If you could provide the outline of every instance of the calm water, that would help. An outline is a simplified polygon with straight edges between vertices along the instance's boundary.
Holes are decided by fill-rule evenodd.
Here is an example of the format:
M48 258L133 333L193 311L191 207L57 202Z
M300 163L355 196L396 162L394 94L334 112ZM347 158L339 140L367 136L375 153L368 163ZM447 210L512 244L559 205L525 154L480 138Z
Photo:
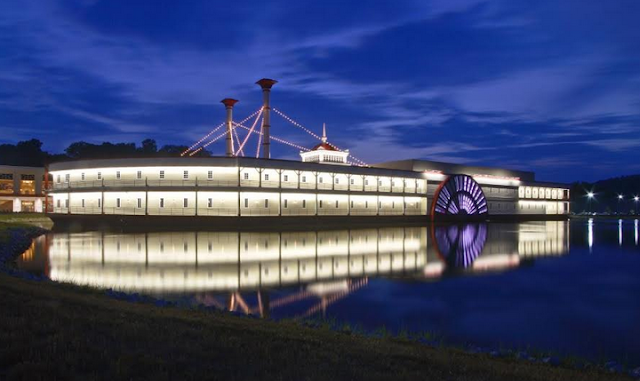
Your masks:
M614 359L640 366L640 251L637 220L586 222L535 222L512 224L471 224L458 226L364 229L326 231L253 233L188 232L120 234L96 232L54 233L38 238L18 262L23 269L44 274L54 280L190 301L225 309L275 318L328 318L357 324L370 331L383 326L390 330L429 331L440 333L447 342L493 347L532 348L599 359Z

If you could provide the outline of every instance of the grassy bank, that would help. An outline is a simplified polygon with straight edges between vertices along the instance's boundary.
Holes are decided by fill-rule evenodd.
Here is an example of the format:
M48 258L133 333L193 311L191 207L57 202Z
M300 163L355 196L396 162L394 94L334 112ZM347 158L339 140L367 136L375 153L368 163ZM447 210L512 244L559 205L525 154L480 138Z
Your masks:
M155 379L277 379L304 380L380 379L467 380L574 380L629 379L623 376L606 374L593 370L579 371L542 364L468 353L452 348L434 348L406 340L390 338L374 338L345 334L322 328L307 328L296 323L266 321L192 309L164 308L142 303L130 303L109 298L105 293L75 286L27 280L0 273L0 379ZM24 226L24 222L0 223L0 228ZM7 245L6 236L0 245Z

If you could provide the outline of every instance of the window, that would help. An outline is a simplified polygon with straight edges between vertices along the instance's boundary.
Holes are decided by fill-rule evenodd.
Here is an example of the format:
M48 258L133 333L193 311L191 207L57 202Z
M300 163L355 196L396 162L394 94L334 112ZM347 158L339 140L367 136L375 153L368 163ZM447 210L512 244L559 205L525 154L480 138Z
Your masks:
M188 179L189 177L189 173L186 169L183 173L183 179Z
M319 177L318 180L319 183L323 183L323 178L321 177Z
M137 208L142 208L142 200L143 199L139 198L137 200Z
M116 173L116 178L119 179L121 178L121 173L122 172L118 171Z
M81 201L81 205L84 209L85 205L85 201L83 198Z
M355 202L351 201L350 206L353 210L354 207L354 203Z
M392 209L396 208L395 207L395 201L393 201L392 204Z
M365 201L365 208L368 208L368 201Z
M249 178L249 174L245 172L245 173L243 174L244 180L248 180Z
M394 179L392 182L392 187L395 187L396 183Z
M213 206L213 200L212 198L208 198L208 208L212 208Z
M57 201L57 207L60 208L61 203L59 198Z
M208 179L212 179L213 177L213 171L209 170L207 175L208 177Z
M102 179L102 175L101 172L98 172L97 175L97 179L100 180Z
M60 175L57 175L57 177L56 182L58 183L62 182L61 181Z
M335 202L335 207L338 208L339 206L339 202L337 199Z
M302 200L302 208L306 208L306 200Z
M322 208L323 206L323 202L321 199L319 202L319 208Z
M302 182L306 182L306 176L302 176Z
M121 200L122 199L118 198L116 200L116 207L119 208L121 207Z
M186 208L188 207L188 198L183 198L183 207Z
M81 180L84 181L85 179L85 173L81 173Z
M369 181L367 178L365 181L365 185L368 186L369 185Z
M351 179L350 182L351 185L354 185L355 184L355 180L353 179Z
M283 177L283 181L287 182L288 180L288 175L284 175Z
M244 207L247 208L248 208L249 205L248 198L245 198L244 201Z
M378 183L379 186L382 186L382 180L379 180Z
M339 184L339 178L335 178L335 184Z
M264 177L264 179L265 181L269 181L269 174L265 174Z
M102 204L102 200L100 199L96 200L98 201L97 205L98 203L98 208L101 208Z
M267 208L269 207L269 201L270 200L266 199L264 201L264 207Z
M288 206L288 201L286 198L284 201L284 208L287 208Z
M68 208L69 206L69 199L65 199L65 208Z
M160 208L164 208L165 206L165 202L164 198L160 198L159 201L159 206Z
M162 169L159 173L159 177L160 179L164 179L165 177L165 171L163 170Z
M67 184L70 180L70 174L65 174L65 181Z
M137 179L141 179L142 177L142 173L141 171L137 171Z

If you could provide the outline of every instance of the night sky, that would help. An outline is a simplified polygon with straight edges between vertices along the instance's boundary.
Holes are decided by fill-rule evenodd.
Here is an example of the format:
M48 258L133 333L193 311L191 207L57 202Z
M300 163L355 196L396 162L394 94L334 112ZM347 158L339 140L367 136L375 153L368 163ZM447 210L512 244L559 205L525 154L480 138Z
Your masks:
M272 93L272 105L319 133L323 122L327 123L329 140L368 162L414 158L535 170L539 180L559 181L592 180L640 172L640 0L523 0L487 1L462 0L370 1L210 1L141 0L67 1L6 0L0 1L0 144L36 137L44 142L44 149L60 153L70 142L138 142L150 136L161 144L191 144L224 120L224 107L218 102L227 96L241 100L234 111L237 120L260 108L261 94L255 81L265 76L279 80ZM273 115L271 133L309 147L318 141ZM297 150L273 144L274 157L297 158ZM217 154L225 152L223 140L209 147Z

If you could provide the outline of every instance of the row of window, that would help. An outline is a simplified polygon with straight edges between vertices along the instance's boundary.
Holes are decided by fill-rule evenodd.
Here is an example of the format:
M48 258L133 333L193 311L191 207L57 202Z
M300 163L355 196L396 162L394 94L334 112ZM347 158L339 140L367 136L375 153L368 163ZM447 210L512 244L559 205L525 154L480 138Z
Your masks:
M0 173L0 180L13 180L14 178L13 174L11 173ZM29 180L34 181L35 179L35 175L31 174L21 174L20 177L21 180ZM44 175L43 178L44 180Z
M165 179L165 170L159 170L159 179ZM189 179L189 171L185 170L183 173L183 179ZM213 171L209 170L207 174L207 179L213 179ZM136 175L136 179L142 179L142 171L137 171ZM243 175L243 180L249 180L249 173L245 172ZM121 171L116 171L116 179L121 180ZM70 174L65 174L65 182L70 183ZM306 184L307 180L307 176L301 176L300 181ZM264 174L264 181L270 181L270 174ZM283 175L283 182L289 182L289 175ZM102 181L102 172L97 172L97 179ZM84 171L81 175L81 181L87 180ZM57 174L56 182L61 184L61 176ZM324 178L319 175L318 180L319 183L324 183ZM340 184L340 178L335 177L335 184ZM378 186L384 186L383 181L378 179ZM350 184L355 186L355 179L350 179ZM391 186L396 187L396 181L392 179ZM365 179L365 186L369 186L369 179ZM407 187L407 181L403 179L403 186Z
M159 198L159 208L165 208L165 198ZM183 208L189 208L189 198L183 198ZM207 198L207 206L212 209L213 206L213 198ZM116 208L121 208L122 206L121 198L116 198ZM137 208L142 208L142 199L137 197ZM249 209L249 198L244 198L244 207ZM264 199L264 207L269 209L269 199ZM65 208L69 208L69 200L65 198L64 202ZM283 207L288 209L288 201L286 198L283 202ZM302 208L306 208L307 201L302 199ZM323 200L319 200L318 204L319 208L323 208ZM58 199L56 204L59 209L61 206L61 199ZM97 207L101 208L102 199L97 199L98 203ZM85 199L81 199L81 207L85 208ZM417 206L417 203L406 203L406 206ZM339 208L339 201L335 200L335 208ZM354 201L350 201L350 206L353 210L354 206ZM382 210L382 203L380 200L378 207ZM368 201L365 201L365 208L369 207ZM392 203L392 208L395 208L395 200Z

